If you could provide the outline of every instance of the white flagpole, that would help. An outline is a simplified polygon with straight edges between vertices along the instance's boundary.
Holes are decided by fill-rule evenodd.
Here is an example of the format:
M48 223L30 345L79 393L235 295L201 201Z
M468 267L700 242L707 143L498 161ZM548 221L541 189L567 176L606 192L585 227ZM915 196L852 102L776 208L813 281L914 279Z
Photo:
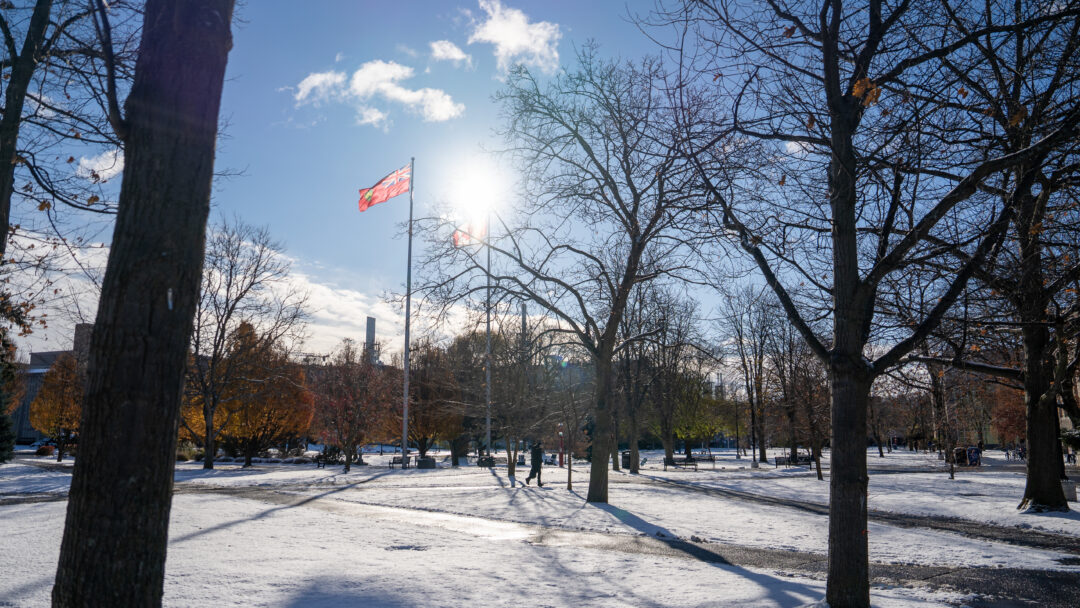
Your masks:
M405 316L405 338L403 362L404 374L402 436L402 460L404 464L408 448L408 415L409 393L410 353L410 322L411 300L411 268L413 225L413 192L415 176L414 171L415 158L411 156L409 177L410 181L409 191L410 199L408 233L407 276Z
M491 386L492 366L491 343L491 287L490 266L491 262L490 235L490 210L486 218L487 223L485 237L487 241L486 299L486 345L485 362L486 412L486 444L487 456L491 455Z

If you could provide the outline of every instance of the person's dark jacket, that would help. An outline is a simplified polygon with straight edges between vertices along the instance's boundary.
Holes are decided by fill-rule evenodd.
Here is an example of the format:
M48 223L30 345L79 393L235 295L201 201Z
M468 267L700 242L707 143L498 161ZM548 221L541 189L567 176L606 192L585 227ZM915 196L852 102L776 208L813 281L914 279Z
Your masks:
M542 465L543 455L543 448L539 445L533 445L531 449L530 456L530 466L538 467Z

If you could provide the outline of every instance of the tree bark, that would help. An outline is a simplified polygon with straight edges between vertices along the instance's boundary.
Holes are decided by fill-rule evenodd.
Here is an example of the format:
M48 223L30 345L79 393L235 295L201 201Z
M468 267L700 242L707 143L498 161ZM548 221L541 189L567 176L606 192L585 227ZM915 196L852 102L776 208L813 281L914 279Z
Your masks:
M232 0L147 1L134 85L128 98L125 166L115 230L90 349L79 453L72 478L66 522L52 599L54 606L161 606L181 393L191 329L199 291L222 86L231 38ZM139 458L116 458L117 447L122 445Z
M596 355L596 402L595 429L593 440L593 456L590 470L589 487L586 502L608 503L608 462L611 451L611 413L609 409L611 377L611 348L609 347Z
M831 374L832 454L830 484L829 537L827 599L831 607L869 606L869 581L866 495L868 482L866 470L866 412L871 381L863 378L855 371L834 368Z
M1051 380L1048 366L1043 358L1049 339L1049 333L1044 326L1027 325L1023 328L1025 356L1024 396L1027 410L1026 428L1028 453L1026 463L1027 471L1024 495L1018 508L1025 508L1036 512L1069 510L1060 481L1061 465L1056 407L1056 399L1051 398Z

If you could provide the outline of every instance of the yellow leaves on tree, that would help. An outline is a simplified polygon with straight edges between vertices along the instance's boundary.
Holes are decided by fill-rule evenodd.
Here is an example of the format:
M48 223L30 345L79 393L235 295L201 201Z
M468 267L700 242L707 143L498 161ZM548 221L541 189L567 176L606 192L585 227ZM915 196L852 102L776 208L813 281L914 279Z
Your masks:
M34 428L58 442L58 459L62 459L65 444L78 432L80 422L83 388L77 369L76 359L70 353L60 355L44 376L41 387L30 407L30 422Z
M229 352L235 371L228 386L224 387L221 407L228 413L222 434L239 446L245 457L245 466L250 466L252 457L262 451L305 433L311 422L314 409L314 399L306 387L305 376L300 366L289 361L287 355L269 341L260 338L251 324L243 323L234 334Z
M853 86L852 95L856 98L862 100L863 107L869 107L878 101L882 89L876 85L869 78L865 77L857 80Z

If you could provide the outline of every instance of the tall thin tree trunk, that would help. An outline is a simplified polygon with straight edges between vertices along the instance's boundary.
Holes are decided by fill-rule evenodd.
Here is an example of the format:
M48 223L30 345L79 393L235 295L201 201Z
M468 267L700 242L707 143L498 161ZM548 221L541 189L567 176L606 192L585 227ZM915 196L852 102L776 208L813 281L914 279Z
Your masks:
M794 460L798 457L798 444L796 432L796 408L794 403L789 399L786 405L785 412L788 420L789 428L790 457ZM792 391L794 386L793 384Z
M45 32L49 24L53 0L37 0L31 16L23 46L18 56L9 58L12 63L8 77L4 100L3 115L0 119L0 228L0 265L5 255L9 232L11 200L14 192L14 173L18 163L17 154L18 139L27 92L34 75L45 39Z
M616 411L612 416L612 429L611 438L612 446L611 450L612 470L615 471L620 471L621 469L619 458L618 438L619 434L619 417Z
M205 431L203 469L213 469L217 450L214 423L214 408L208 404L204 404L204 413Z
M231 36L233 0L148 0L134 81L127 103L125 164L116 224L89 353L88 378L81 428L80 455L75 464L53 595L53 606L161 606L182 386L193 317L199 292L221 94ZM118 445L123 445L139 458L117 458Z

